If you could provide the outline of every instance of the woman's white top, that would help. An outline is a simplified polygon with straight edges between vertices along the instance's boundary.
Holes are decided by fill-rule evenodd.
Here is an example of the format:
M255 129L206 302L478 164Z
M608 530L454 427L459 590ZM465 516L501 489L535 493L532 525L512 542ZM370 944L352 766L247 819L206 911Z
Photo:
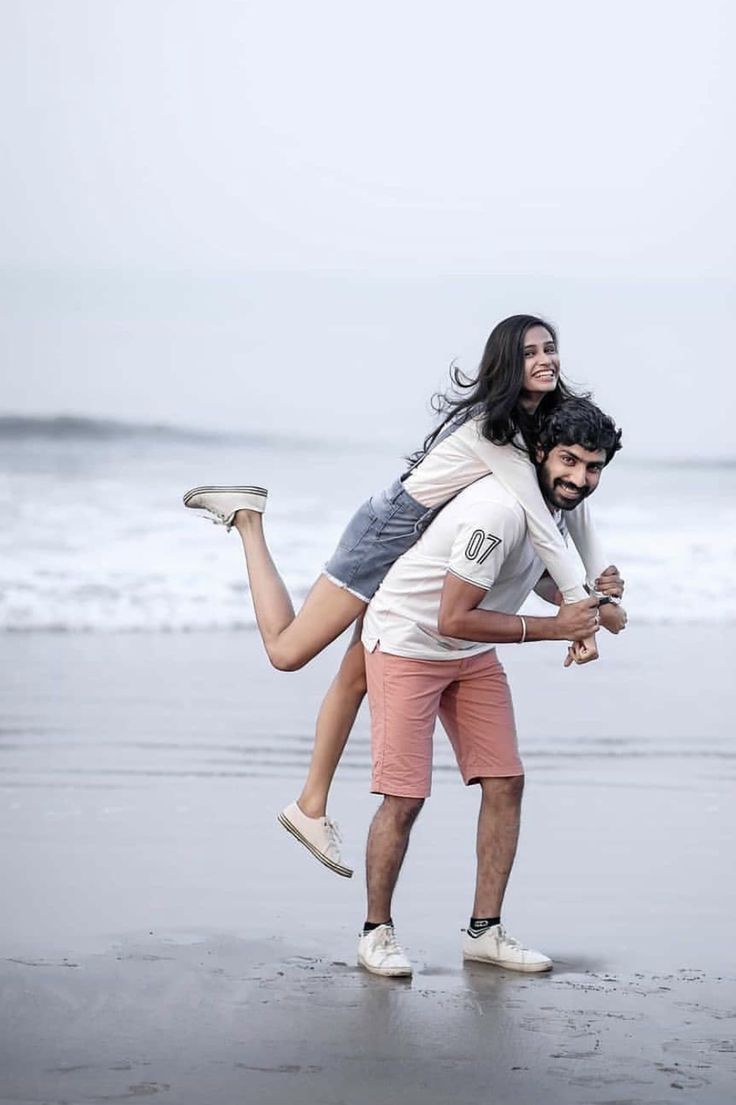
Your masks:
M585 576L590 587L608 564L594 529L586 500L564 515L566 524L585 568L584 575L577 559L566 546L539 487L536 471L526 452L511 445L498 446L482 436L482 418L473 416L437 442L404 479L403 488L418 502L428 507L441 506L468 485L492 472L506 489L518 500L526 515L528 532L535 549L567 602L576 602L586 597Z

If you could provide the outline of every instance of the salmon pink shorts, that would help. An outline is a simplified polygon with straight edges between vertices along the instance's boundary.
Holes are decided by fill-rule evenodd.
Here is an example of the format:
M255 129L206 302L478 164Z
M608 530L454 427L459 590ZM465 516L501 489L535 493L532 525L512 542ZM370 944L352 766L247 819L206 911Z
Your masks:
M487 777L522 776L524 768L519 757L512 701L505 673L494 649L470 657L453 660L417 660L384 653L379 648L365 653L372 740L372 792L391 796L426 798L431 792L433 734L438 716L452 745L462 777L466 785Z

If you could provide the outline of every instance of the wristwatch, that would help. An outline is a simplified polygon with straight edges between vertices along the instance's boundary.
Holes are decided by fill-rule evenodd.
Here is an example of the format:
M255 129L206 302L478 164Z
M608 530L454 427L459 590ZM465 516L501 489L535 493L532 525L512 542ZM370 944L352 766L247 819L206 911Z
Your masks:
M609 604L619 606L621 602L620 598L614 597L615 596L604 595L596 591L592 591L590 595L598 600L598 606Z

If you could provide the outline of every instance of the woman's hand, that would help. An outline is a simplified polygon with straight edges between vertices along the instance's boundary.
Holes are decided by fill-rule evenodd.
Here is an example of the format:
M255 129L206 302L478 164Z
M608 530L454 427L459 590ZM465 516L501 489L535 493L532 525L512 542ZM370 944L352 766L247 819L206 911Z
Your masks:
M609 565L595 581L595 588L598 593L616 598L621 598L624 591L624 582L619 573L619 569L613 565Z
M611 633L616 634L620 633L626 627L627 621L627 615L625 610L622 606L612 603L599 607L600 625Z
M569 646L567 655L564 662L564 667L569 667L574 663L579 665L587 663L598 659L599 655L595 639L593 637L574 642Z

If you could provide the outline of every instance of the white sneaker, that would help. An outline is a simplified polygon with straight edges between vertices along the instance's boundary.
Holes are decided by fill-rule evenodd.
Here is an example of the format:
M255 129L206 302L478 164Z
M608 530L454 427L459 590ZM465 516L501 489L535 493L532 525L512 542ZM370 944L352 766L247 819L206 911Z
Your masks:
M394 977L410 977L413 972L412 965L396 938L393 925L383 924L368 932L360 935L358 947L358 964L373 974Z
M340 849L341 838L337 824L327 817L312 818L307 816L302 812L297 803L293 802L277 816L280 824L298 840L321 862L339 875L349 878L353 876L353 870L342 864Z
M268 491L264 488L240 486L205 486L188 490L183 497L184 506L205 511L210 514L217 524L224 524L229 531L233 524L235 513L242 509L252 510L262 514L265 510Z
M553 966L552 960L541 952L523 947L518 941L508 935L501 923L484 930L477 936L470 930L465 930L462 949L464 959L496 965L505 969L527 972L541 972L550 970Z

